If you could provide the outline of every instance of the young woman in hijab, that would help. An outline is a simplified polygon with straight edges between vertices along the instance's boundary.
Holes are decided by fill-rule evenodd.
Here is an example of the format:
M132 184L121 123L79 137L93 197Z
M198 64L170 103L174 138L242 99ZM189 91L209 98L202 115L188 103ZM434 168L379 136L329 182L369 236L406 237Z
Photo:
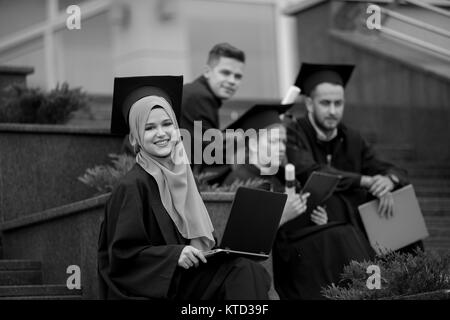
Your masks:
M206 208L195 184L194 179L180 136L177 120L171 104L179 98L166 94L171 88L163 88L165 92L147 86L144 94L135 95L121 106L124 110L124 116L128 124L130 135L130 142L136 152L136 164L114 189L106 206L104 221L100 232L98 261L101 297L111 299L269 299L267 294L270 284L270 276L260 264L244 258L214 257L207 261L201 252L214 247L213 227ZM141 81L156 87L162 83L172 82L171 86L182 86L182 77L148 77L128 81ZM119 89L121 80L131 78L119 78L114 90Z

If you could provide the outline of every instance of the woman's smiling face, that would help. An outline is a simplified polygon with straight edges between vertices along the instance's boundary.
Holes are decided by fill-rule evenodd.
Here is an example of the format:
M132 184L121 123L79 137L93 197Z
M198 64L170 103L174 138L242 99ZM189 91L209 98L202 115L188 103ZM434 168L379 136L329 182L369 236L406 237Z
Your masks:
M149 154L156 157L163 158L171 155L173 149L176 143L176 135L174 123L166 112L162 107L156 107L151 110L145 126L143 147Z

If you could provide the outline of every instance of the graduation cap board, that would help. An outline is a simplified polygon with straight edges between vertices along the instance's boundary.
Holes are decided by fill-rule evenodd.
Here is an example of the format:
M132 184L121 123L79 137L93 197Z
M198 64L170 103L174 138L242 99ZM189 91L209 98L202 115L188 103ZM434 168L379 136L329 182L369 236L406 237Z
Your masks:
M264 190L241 187L237 190L227 223L219 247L215 249L203 252L205 257L209 257L220 254L231 254L259 260L268 259L278 228L279 224L287 198L287 194L266 191Z
M379 200L373 200L358 207L367 235L372 246L378 254L383 254L387 251L393 251L402 248L419 240L421 240L429 236L421 210L412 185L408 185L393 192L394 203L393 216L389 219L380 217L378 213L378 208Z
M299 88L303 94L310 96L311 92L318 84L327 82L328 83L339 84L345 87L354 69L354 65L340 64L322 64L302 63L301 67L295 82L295 86Z
M294 105L292 104L288 104L284 105L280 104L257 104L250 108L245 112L237 119L226 127L224 130L229 129L242 129L245 131L249 129L253 129L257 130L265 128L269 126L277 123L281 123L280 115L284 113Z
M182 94L183 80L183 76L140 76L138 77L115 77L114 83L113 103L111 121L111 133L123 135L129 133L128 120L128 116L131 106L137 101L146 96L155 95L165 98L171 105L178 120L180 114Z

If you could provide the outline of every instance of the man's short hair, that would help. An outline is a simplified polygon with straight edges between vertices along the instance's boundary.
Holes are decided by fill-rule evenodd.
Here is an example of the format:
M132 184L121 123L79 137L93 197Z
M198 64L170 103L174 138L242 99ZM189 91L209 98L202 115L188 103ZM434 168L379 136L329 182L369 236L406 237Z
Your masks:
M208 62L207 60L208 65L212 65L215 61L220 59L220 57L225 57L234 59L239 61L243 63L245 63L245 53L241 50L233 46L228 43L219 43L214 46L210 51L208 57Z

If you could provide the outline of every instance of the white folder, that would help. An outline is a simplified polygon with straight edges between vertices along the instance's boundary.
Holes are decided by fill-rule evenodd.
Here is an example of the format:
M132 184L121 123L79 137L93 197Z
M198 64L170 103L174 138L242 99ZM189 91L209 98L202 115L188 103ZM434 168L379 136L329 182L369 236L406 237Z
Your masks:
M429 234L416 196L412 185L408 185L393 192L394 204L393 217L389 218L380 217L378 210L379 200L377 199L366 203L358 207L366 231L370 242L376 253L380 255L384 254L388 251L394 251L429 236Z

